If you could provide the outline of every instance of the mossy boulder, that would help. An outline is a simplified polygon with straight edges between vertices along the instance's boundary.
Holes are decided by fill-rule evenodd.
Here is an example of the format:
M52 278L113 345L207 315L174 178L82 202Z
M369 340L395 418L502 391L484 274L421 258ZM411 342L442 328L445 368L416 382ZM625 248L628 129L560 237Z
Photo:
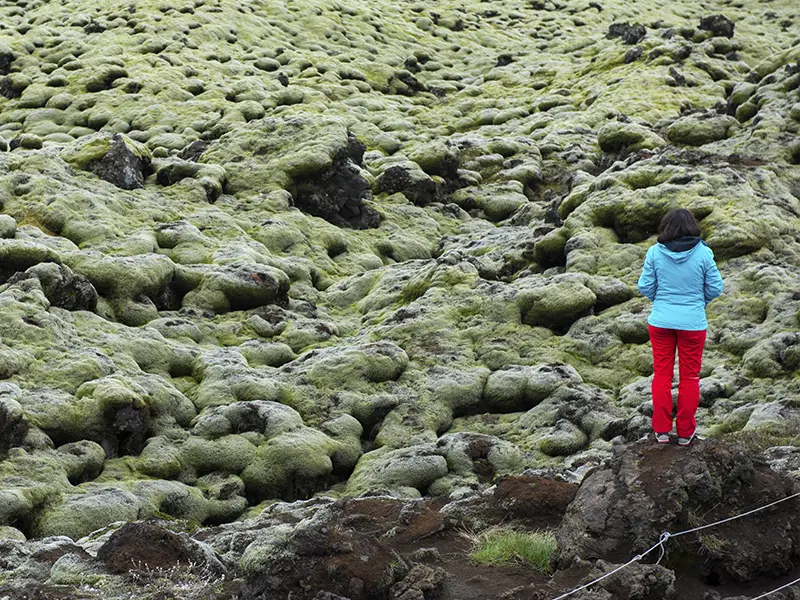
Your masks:
M115 522L136 520L139 513L139 502L134 494L116 488L94 484L87 484L79 490L64 496L61 501L44 509L38 516L33 526L34 535L41 537L62 535L77 540L100 528Z
M748 375L752 377L779 377L785 374L790 374L800 368L800 334L793 332L783 332L775 335L768 339L761 342L746 352L743 358L743 364Z
M268 191L281 188L289 189L294 181L325 171L332 166L336 155L346 151L349 142L346 123L339 118L300 116L288 119L270 118L252 121L245 126L241 125L223 136L206 150L199 159L200 163L222 165L228 174L230 190L234 193L241 191Z
M6 279L15 272L24 271L32 266L47 262L60 263L61 259L58 252L47 246L30 240L16 239L0 239L0 280Z
M0 215L0 239L6 239L13 238L16 232L17 224L14 218L8 215Z
M118 79L127 77L128 73L125 68L115 65L103 65L96 70L86 82L85 86L86 92L99 92L110 88L113 83Z
M690 116L682 117L675 121L667 130L667 136L672 143L692 146L701 146L713 142L726 139L735 120L728 116L710 115Z
M75 392L75 397L67 400L62 396L46 396L38 398L35 407L30 406L35 412L34 423L60 443L77 442L83 440L93 440L102 446L108 455L139 454L150 432L152 414L147 401L150 396L144 388L124 378L108 377L83 383Z
M57 449L58 457L71 483L78 484L95 479L102 471L106 457L106 451L98 443L87 440L64 444Z
M290 284L289 277L282 271L266 265L244 264L239 263L225 266L196 268L180 267L178 271L178 284L194 288L183 297L182 306L193 307L220 313L232 310L246 310L285 300Z
M154 169L158 183L165 186L171 186L189 180L202 188L208 201L213 203L223 191L227 178L225 169L219 165L199 164L195 162L174 158L155 160Z
M76 553L66 553L55 561L50 570L50 581L56 585L68 586L91 585L97 585L108 577L99 566L93 563L89 558Z
M143 187L145 178L150 168L151 154L145 146L120 133L113 134L100 133L82 138L62 151L61 156L68 163L79 169L89 171L120 188L129 190Z
M249 495L257 499L280 498L288 501L309 498L315 493L325 489L330 485L333 472L333 463L332 458L340 449L340 444L321 432L310 428L305 428L292 432L279 435L258 447L252 461L241 473L241 477L246 486Z
M4 525L0 525L0 540L26 541L26 537L23 532L13 527L8 526Z
M86 276L74 273L65 265L60 265L55 263L45 262L33 266L22 272L18 272L7 281L11 284L30 279L38 280L44 293L51 305L68 310L86 310L93 311L97 308L98 296L97 291Z
M440 450L431 445L424 445L392 450L384 448L365 454L359 462L347 485L347 491L353 494L370 490L383 490L397 495L414 497L425 493L430 485L448 473L447 461Z
M545 454L552 457L561 456L567 456L575 453L588 445L589 439L587 435L578 427L572 423L566 420L559 420L553 429L539 440L538 445L540 451Z
M568 365L541 365L533 367L509 366L493 372L487 380L484 395L487 406L494 412L515 412L529 409L548 397L560 386L581 383L582 379L576 370Z
M546 327L556 330L563 330L567 328L579 318L588 314L596 303L597 297L594 292L578 280L566 278L560 278L555 281L542 285L536 285L529 288L520 281L520 290L517 296L517 303L521 311L523 323L534 326Z
M341 347L323 351L314 351L301 359L307 364L307 379L313 384L323 389L339 389L343 386L356 385L360 382L373 384L396 380L408 366L409 360L408 356L402 348L390 342L380 342L357 347Z
M613 122L607 124L600 129L597 135L598 144L604 152L618 152L623 150L634 151L645 149L654 149L667 145L663 139L645 126L634 123Z
M166 257L154 254L142 254L137 256L123 257L109 256L94 252L83 252L69 256L67 262L74 272L85 275L100 295L109 301L103 308L119 321L136 326L157 318L158 310L155 301L167 300L164 295L174 275L175 265Z

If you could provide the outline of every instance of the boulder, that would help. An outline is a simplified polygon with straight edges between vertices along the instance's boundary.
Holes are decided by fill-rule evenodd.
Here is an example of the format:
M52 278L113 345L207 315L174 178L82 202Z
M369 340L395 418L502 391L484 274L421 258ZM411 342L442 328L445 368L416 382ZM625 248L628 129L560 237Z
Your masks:
M82 138L62 151L62 159L77 168L91 172L100 178L120 188L127 190L142 188L150 167L151 155L145 146L122 134L100 133Z
M320 217L338 226L359 229L369 229L378 227L381 219L380 214L372 207L364 204L364 200L372 200L371 185L361 174L359 166L362 162L365 146L349 133L347 146L334 155L330 168L309 176L295 179L295 203L298 208L312 215Z
M38 537L61 535L77 540L100 528L115 522L136 520L139 512L139 502L135 495L121 489L95 484L86 484L79 492L66 495L61 501L44 509L38 516L33 526L33 534Z
M635 151L645 149L654 149L666 145L666 141L646 127L635 123L612 122L603 126L598 133L598 143L603 152L617 152L622 150Z
M361 458L347 484L348 491L355 493L368 491L383 490L396 494L413 497L424 494L431 484L448 473L448 466L442 450L431 445L422 445L394 450L383 448L366 454Z
M290 594L299 600L344 597L354 600L370 600L374 598L389 598L389 590L409 574L409 566L395 551L372 535L359 531L340 522L341 507L322 507L311 516L295 524L273 527L267 535L261 535L245 549L240 562L246 581L244 598L283 598ZM415 582L423 584L418 577Z
M20 445L26 434L28 432L29 424L24 414L22 407L11 395L6 395L0 388L0 458L4 457L9 449Z
M559 549L557 563L564 569L576 558L598 558L618 562L650 548L665 530L674 534L739 514L789 496L797 490L792 480L773 471L746 449L710 441L699 441L688 449L670 445L659 446L644 441L616 448L609 464L595 470L585 478L557 533ZM771 509L699 532L667 540L665 565L679 571L687 564L701 571L701 576L722 582L745 582L760 576L783 574L800 564L800 514L790 500ZM765 530L773 533L768 536L761 535Z
M146 522L126 523L112 534L108 540L98 549L97 558L112 573L124 574L134 570L152 570L159 569L166 570L180 565L192 569L203 569L208 573L219 575L225 572L225 568L209 548L186 536L174 533L158 525Z
M182 299L182 306L202 309L220 313L257 308L268 304L285 302L290 283L289 277L281 270L266 265L242 263L235 263L230 265L206 267L178 267L177 272L177 284L185 289L192 288Z
M735 23L726 16L719 14L702 17L699 24L699 29L711 32L715 36L723 36L728 38L732 38L734 34Z
M709 114L710 115L692 115L679 118L667 129L667 137L672 143L694 146L701 146L713 142L726 139L735 120L729 116Z
M530 286L523 279L520 284L521 289L517 297L517 303L521 311L523 323L533 326L545 327L562 332L580 318L589 314L597 300L596 294L579 280L565 275L549 282L533 281Z
M4 43L0 44L0 75L6 75L10 73L11 65L15 58L15 55L11 47Z
M551 364L528 367L522 366L508 366L491 373L486 383L484 394L485 401L490 411L505 413L526 410L536 405L549 396L562 385L582 383L582 379L576 370L568 365Z
M418 206L426 206L431 202L438 199L439 193L436 182L424 172L409 162L408 164L392 165L382 172L375 182L377 193L386 193L390 194L401 193L410 201Z
M52 305L67 310L84 310L93 311L97 308L98 296L96 289L85 275L75 273L67 266L54 263L41 263L29 268L23 272L18 272L8 280L9 285L28 279L37 279L41 284L43 292Z

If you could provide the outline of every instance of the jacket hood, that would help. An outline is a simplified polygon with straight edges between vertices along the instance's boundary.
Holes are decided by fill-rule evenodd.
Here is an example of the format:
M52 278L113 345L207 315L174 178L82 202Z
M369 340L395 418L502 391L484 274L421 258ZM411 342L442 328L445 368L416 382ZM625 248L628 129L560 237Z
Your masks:
M664 244L659 243L657 247L663 255L678 263L685 262L694 252L697 247L705 244L700 237L694 236L685 236L672 240Z

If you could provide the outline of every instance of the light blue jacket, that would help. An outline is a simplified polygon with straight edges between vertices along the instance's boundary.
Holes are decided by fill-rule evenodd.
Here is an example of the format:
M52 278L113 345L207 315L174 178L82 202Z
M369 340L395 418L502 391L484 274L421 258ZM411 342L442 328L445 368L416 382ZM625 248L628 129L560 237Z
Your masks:
M682 330L705 330L708 326L705 311L706 305L721 294L723 287L723 282L714 260L713 252L700 238L681 238L666 245L658 243L647 250L642 272L638 282L638 290L654 303L648 322L652 326L663 328Z

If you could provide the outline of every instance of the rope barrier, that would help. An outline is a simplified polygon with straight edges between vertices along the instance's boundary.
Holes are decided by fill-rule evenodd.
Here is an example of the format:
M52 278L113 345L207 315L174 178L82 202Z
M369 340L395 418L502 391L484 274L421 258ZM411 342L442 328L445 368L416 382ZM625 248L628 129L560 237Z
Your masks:
M663 533L659 541L659 542L643 553L637 555L627 563L618 567L606 574L584 585L558 597L552 600L561 600L579 591L583 590L627 567L634 563L639 561L657 548L661 546L662 552L659 563L664 554L663 542L667 539Z
M774 593L791 586L797 583L800 583L800 578L795 580L782 586L771 591L756 597L750 600L758 600L769 596Z
M800 496L800 492L799 492L766 505L741 514L698 527L673 534L669 534L669 537L677 537L686 534L705 529L724 523L748 516L794 498Z
M665 532L661 534L657 543L643 553L637 555L626 563L582 586L552 599L553 600L562 600L582 590L586 589L629 566L639 561L657 548L661 548L661 554L655 564L659 564L665 554L665 549L663 544L671 538L702 530L741 518L761 511L800 496L799 492L779 500L741 514L687 530L675 533ZM773 593L790 586L800 581L800 578L799 579L751 600L758 600L766 597Z

